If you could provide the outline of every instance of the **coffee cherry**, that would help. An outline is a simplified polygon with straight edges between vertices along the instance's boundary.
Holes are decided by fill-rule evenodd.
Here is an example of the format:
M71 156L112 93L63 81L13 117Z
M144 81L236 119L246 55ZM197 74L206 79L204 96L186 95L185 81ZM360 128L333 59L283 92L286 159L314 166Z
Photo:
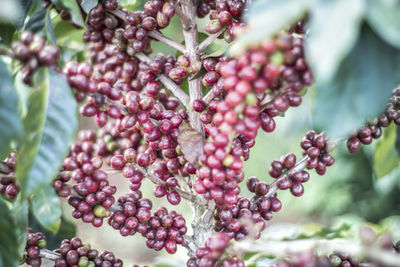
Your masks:
M173 205L178 205L180 203L181 199L181 198L178 192L174 190L170 190L172 191L167 192L167 200Z
M194 111L198 112L202 112L205 108L205 104L201 99L197 99L193 101L193 105L192 106Z
M294 182L290 188L291 193L295 196L297 197L303 195L304 191L303 185L301 183L295 182L295 184Z
M347 147L350 153L354 153L357 152L360 146L360 140L358 138L354 137L355 138L350 138L347 142Z

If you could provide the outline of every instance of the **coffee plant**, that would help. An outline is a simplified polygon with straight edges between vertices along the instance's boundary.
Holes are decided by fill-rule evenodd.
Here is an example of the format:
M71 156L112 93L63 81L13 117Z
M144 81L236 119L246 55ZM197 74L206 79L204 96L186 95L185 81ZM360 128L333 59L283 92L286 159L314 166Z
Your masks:
M306 194L305 183L317 183L321 180L313 176L327 175L342 155L349 165L363 151L362 146L373 144L366 150L373 154L373 178L394 181L398 177L400 148L396 128L400 120L400 2L380 0L147 0L2 0L0 14L0 266L49 266L110 267L127 266L113 243L106 244L109 250L99 251L76 236L74 226L66 218L102 231L117 232L121 237L142 236L141 244L163 256L149 266L176 266L201 267L224 266L400 266L400 242L396 234L372 224L360 226L353 239L343 234L347 225L278 239L269 238L271 221L285 207L284 190L296 198ZM252 176L245 172L245 166L253 154L252 148L261 147L265 157L273 149L255 137L264 131L270 139L292 108L299 117L304 105L312 106L313 125L298 142L297 151L286 151L281 157L257 167L266 177ZM165 255L178 253L180 259L173 262ZM138 243L130 249L134 255ZM344 147L348 152L335 153Z

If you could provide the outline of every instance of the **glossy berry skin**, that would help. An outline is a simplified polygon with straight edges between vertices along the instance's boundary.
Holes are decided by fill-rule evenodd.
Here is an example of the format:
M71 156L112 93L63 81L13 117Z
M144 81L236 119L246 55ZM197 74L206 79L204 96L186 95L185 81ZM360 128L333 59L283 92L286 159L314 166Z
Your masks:
M178 192L174 190L172 190L167 193L167 200L173 205L178 205L180 203L181 199L181 198Z
M195 101L194 99L192 106L194 111L198 112L202 112L205 108L205 103L200 99L196 99Z
M176 252L177 248L176 242L173 240L167 240L165 243L165 247L166 251L170 254L174 254Z
M350 153L356 153L360 147L360 140L357 138L352 138L347 141L347 146Z

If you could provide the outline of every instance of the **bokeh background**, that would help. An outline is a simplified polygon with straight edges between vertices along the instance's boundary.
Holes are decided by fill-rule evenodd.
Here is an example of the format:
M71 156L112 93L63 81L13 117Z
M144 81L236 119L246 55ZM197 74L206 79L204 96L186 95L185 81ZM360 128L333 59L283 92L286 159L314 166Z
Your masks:
M327 169L327 173L322 177L311 171L311 179L305 185L305 194L298 198L292 196L289 191L278 192L284 208L267 224L262 238L271 239L291 238L301 235L329 235L357 239L359 226L369 224L378 234L391 232L395 240L400 239L400 162L395 148L396 142L396 127L389 127L384 130L383 138L359 150L356 154L352 155L347 151L345 144L341 144L333 153L337 163ZM31 215L31 224L35 230L44 231L49 238L49 248L56 248L63 238L71 238L75 231L82 240L100 251L109 250L124 261L126 267L135 264L154 266L160 263L164 264L159 266L186 266L187 255L185 249L179 246L176 255L168 255L165 251L157 252L146 247L144 238L139 235L123 237L105 222L99 229L72 218L71 208L63 202L64 218L60 233L56 237L39 227ZM310 87L300 107L289 109L283 117L276 118L277 128L273 133L267 134L260 130L250 156L244 167L246 177L255 176L261 180L272 182L267 172L271 162L290 152L295 153L298 159L302 158L300 143L301 139L309 129L314 129L312 114L314 103L315 88ZM63 36L58 36L62 46L72 48L69 57L84 56L84 48L80 40L83 32L79 31L69 32L67 27L64 32L57 28L55 32L63 32ZM143 194L153 201L154 206L164 205L169 209L173 207L164 199L155 199L152 193L154 185L146 179L142 187ZM163 33L178 42L183 40L179 21L175 18ZM119 187L118 196L129 192L128 180L120 175L112 175L109 182ZM190 235L190 219L193 212L183 200L175 209L187 218ZM175 54L174 50L161 43L154 42L154 53ZM93 121L81 118L80 129L96 129ZM241 188L244 195L249 195L244 182ZM203 31L205 23L199 19L199 30ZM218 46L212 48L214 53L218 53Z

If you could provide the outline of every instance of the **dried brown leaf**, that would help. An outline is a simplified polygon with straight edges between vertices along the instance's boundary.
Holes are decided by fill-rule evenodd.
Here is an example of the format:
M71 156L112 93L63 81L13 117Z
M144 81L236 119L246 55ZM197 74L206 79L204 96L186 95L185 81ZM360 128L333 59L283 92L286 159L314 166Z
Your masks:
M203 153L204 140L202 135L194 129L187 123L183 122L179 128L180 133L178 137L178 143L182 152L185 157L191 164L197 168L199 165L199 158Z

